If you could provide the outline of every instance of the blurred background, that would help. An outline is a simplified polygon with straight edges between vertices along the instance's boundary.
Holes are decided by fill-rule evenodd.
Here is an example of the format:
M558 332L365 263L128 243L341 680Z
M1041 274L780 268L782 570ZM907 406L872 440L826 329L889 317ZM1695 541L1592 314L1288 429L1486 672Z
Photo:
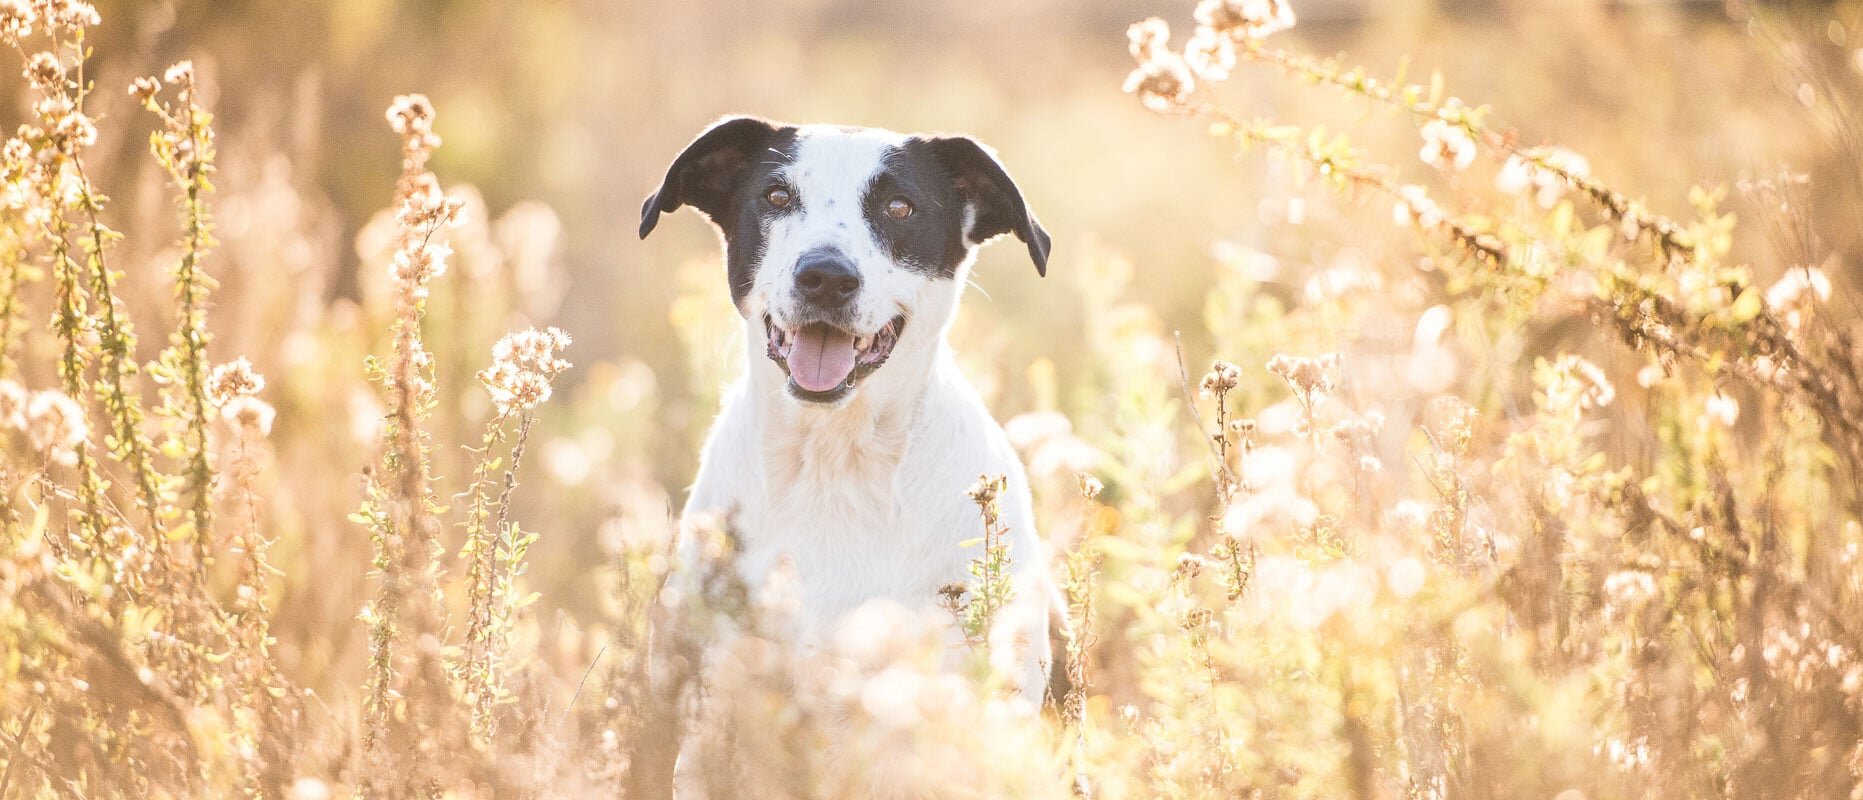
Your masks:
M1237 153L1194 123L1148 113L1120 87L1130 68L1124 29L1147 15L1187 23L1189 0L865 2L846 0L229 1L117 0L99 3L97 170L115 201L110 222L131 234L118 252L150 355L166 331L166 252L176 223L145 141L150 123L120 88L179 59L195 61L220 141L213 359L248 356L272 382L266 394L280 408L269 490L282 587L276 633L287 669L309 686L351 685L364 647L354 616L364 599L368 539L352 522L361 481L304 480L334 471L358 475L371 457L379 403L362 377L363 354L384 351L386 230L380 217L398 170L398 150L382 114L397 93L426 92L439 110L437 174L471 199L471 222L454 236L459 256L432 300L444 406L435 418L442 476L457 490L488 403L472 379L499 333L531 324L557 324L575 336L568 373L524 469L519 518L541 533L529 580L550 620L596 626L604 605L599 565L624 536L661 536L689 481L717 392L742 352L713 233L697 214L679 214L644 243L635 236L639 207L677 151L706 124L726 114L972 134L995 147L1056 242L1048 279L1038 279L1019 246L985 250L955 333L964 363L1002 418L1093 403L1067 375L1129 368L1092 362L1094 327L1133 324L1183 332L1193 371L1214 349L1206 299L1223 275L1241 269L1260 294L1297 300L1344 265L1417 258L1386 206L1340 201L1281 162ZM1498 103L1492 119L1526 144L1558 143L1587 155L1594 175L1644 192L1654 210L1687 216L1689 186L1790 172L1818 175L1811 210L1855 282L1860 175L1837 147L1858 125L1816 80L1863 73L1863 32L1831 22L1827 3L1782 7L1762 26L1740 6L1713 2L1304 0L1298 27L1275 43L1425 83L1439 69L1454 96ZM1238 111L1345 130L1382 159L1423 173L1414 126L1247 64L1218 92ZM1131 272L1122 300L1151 309L1142 320L1087 318L1082 301L1109 270ZM1286 345L1315 352L1389 323L1402 340L1414 318L1369 318ZM6 105L24 115L23 85L5 82ZM1254 370L1271 352L1219 353Z

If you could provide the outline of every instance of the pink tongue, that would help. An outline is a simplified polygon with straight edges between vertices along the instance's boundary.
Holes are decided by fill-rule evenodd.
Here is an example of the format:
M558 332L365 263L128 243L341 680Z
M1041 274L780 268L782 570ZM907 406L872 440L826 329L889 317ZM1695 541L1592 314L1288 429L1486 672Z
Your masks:
M826 392L834 389L846 380L855 367L856 355L853 336L825 325L807 325L796 333L796 339L788 359L791 377L800 388L812 392Z

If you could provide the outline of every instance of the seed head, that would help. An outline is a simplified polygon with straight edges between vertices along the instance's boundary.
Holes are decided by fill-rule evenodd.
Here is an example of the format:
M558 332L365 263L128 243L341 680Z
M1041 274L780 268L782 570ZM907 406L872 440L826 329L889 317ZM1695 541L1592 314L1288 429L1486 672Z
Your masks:
M1201 78L1211 81L1222 81L1228 77L1236 62L1235 40L1208 27L1198 27L1184 46L1183 57L1187 65Z
M1765 294L1766 305L1777 315L1789 330L1795 333L1803 329L1806 320L1814 308L1828 301L1832 291L1832 285L1829 277L1823 269L1815 267L1789 269Z
M980 506L985 506L995 503L1000 496L1006 489L1006 476L1000 473L996 474L985 473L980 475L978 479L967 492L969 497Z
M1239 385L1240 375L1240 369L1230 362L1220 360L1213 363L1211 371L1204 376L1200 385L1200 390L1205 396L1216 397L1221 397L1232 391Z
M265 379L253 369L251 362L243 357L216 366L209 375L204 386L209 402L216 407L224 407L238 398L254 396L265 388Z
M1335 385L1331 374L1339 366L1339 356L1335 353L1313 358L1304 358L1278 354L1271 358L1267 364L1268 370L1285 381L1300 394L1309 397L1331 393Z
M532 409L551 398L553 379L572 364L557 355L571 344L570 336L558 328L534 328L508 334L493 345L492 364L477 375L490 394L500 414Z
M1496 176L1496 187L1506 194L1523 195L1532 190L1536 202L1543 208L1552 208L1568 189L1568 182L1559 172L1578 177L1586 177L1589 173L1589 161L1580 154L1563 148L1545 147L1510 156ZM1626 214L1626 219L1633 219L1635 214ZM1548 169L1540 164L1555 168Z
M195 78L195 68L190 60L183 60L169 67L164 73L163 81L169 84L181 85L185 87L193 85Z
M101 18L92 4L83 0L39 0L35 4L43 20L48 28L72 31L100 24Z
M1292 28L1296 23L1296 17L1288 0L1202 0L1195 9L1194 16L1200 27L1222 36L1238 41L1259 39Z
M1183 57L1168 48L1169 26L1163 20L1153 17L1134 24L1128 29L1129 49L1139 65L1128 75L1124 85L1124 92L1136 94L1148 109L1162 113L1184 104L1195 89L1195 80Z
M1423 162L1439 169L1461 171L1472 164L1477 154L1475 142L1464 128L1441 119L1435 119L1425 124L1420 131L1424 142L1418 156Z
M221 407L222 418L242 429L256 430L260 435L269 435L276 412L270 404L254 396L242 395L231 400Z
M1194 553L1182 553L1177 560L1172 571L1172 583L1184 584L1196 578L1200 573L1204 564L1202 557Z
M162 88L160 81L153 77L138 77L128 89L128 94L142 104L147 104L153 101Z
M65 69L59 58L52 52L40 52L29 57L24 70L25 77L36 87L43 91L56 91L63 83L65 76Z
M1429 196L1424 187L1412 183L1399 187L1397 201L1393 208L1393 220L1396 224L1405 226L1413 224L1426 229L1434 228L1446 220L1443 211Z
M386 117L395 133L403 137L405 146L411 151L424 154L439 146L442 140L433 132L432 127L436 113L433 105L424 94L397 95L386 113Z
M39 21L36 11L24 0L0 0L0 37L11 43L15 43L24 38L31 36L35 25Z

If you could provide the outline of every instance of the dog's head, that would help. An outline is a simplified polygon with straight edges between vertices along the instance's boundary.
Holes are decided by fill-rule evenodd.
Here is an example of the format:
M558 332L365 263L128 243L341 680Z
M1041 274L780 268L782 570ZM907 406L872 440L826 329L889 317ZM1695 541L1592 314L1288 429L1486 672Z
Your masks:
M662 215L689 204L704 213L723 234L731 295L741 315L765 337L768 357L785 371L789 395L804 402L838 404L899 351L931 352L955 306L962 281L978 245L1009 232L1025 242L1038 271L1045 273L1050 241L1006 172L990 152L969 138L908 136L877 130L823 126L786 126L744 117L722 120L704 132L675 159L658 191L644 203L640 231L644 239Z

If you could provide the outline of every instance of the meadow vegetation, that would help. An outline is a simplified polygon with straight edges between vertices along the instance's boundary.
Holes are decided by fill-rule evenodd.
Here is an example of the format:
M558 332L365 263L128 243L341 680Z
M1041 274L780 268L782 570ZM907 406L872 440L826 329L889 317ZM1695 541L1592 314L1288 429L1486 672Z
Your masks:
M336 298L296 265L323 229L289 182L260 165L223 196L211 81L188 61L111 87L90 68L101 14L81 0L0 0L0 35L18 58L21 117L0 158L0 797L664 797L699 651L715 648L705 691L729 735L704 739L714 797L868 797L877 783L925 797L1863 798L1863 320L1851 293L1859 241L1839 220L1863 195L1863 5L1842 3L1801 16L1731 5L1756 51L1778 59L1813 113L1800 151L1815 168L1669 180L1645 166L1646 190L1605 169L1625 159L1521 134L1512 97L1464 100L1444 74L1381 73L1301 49L1288 0L1211 0L1130 26L1126 113L1150 113L1273 179L1254 244L1220 243L1192 269L1073 236L1052 302L1078 323L1060 344L1003 344L1007 313L968 310L952 335L1030 469L1049 554L1004 546L992 475L971 490L980 523L952 540L977 552L971 583L926 614L864 608L821 649L804 651L772 634L796 608L791 575L747 587L733 569L729 521L672 519L695 443L741 348L718 266L701 255L670 273L670 358L583 357L557 322L560 221L547 205L517 202L502 212L444 172L445 117L425 95L405 94L345 146L401 156L388 207L354 229L355 287ZM1070 689L1048 705L1003 689L1014 649L993 635L1011 561L1051 558L1075 633L1061 654ZM120 204L103 195L110 130L147 137L148 177ZM1196 308L1154 302L1153 274L1197 275ZM1299 254L1283 233L1324 227L1344 243ZM1246 80L1289 86L1301 103L1253 104ZM967 670L948 671L943 629L964 631Z

